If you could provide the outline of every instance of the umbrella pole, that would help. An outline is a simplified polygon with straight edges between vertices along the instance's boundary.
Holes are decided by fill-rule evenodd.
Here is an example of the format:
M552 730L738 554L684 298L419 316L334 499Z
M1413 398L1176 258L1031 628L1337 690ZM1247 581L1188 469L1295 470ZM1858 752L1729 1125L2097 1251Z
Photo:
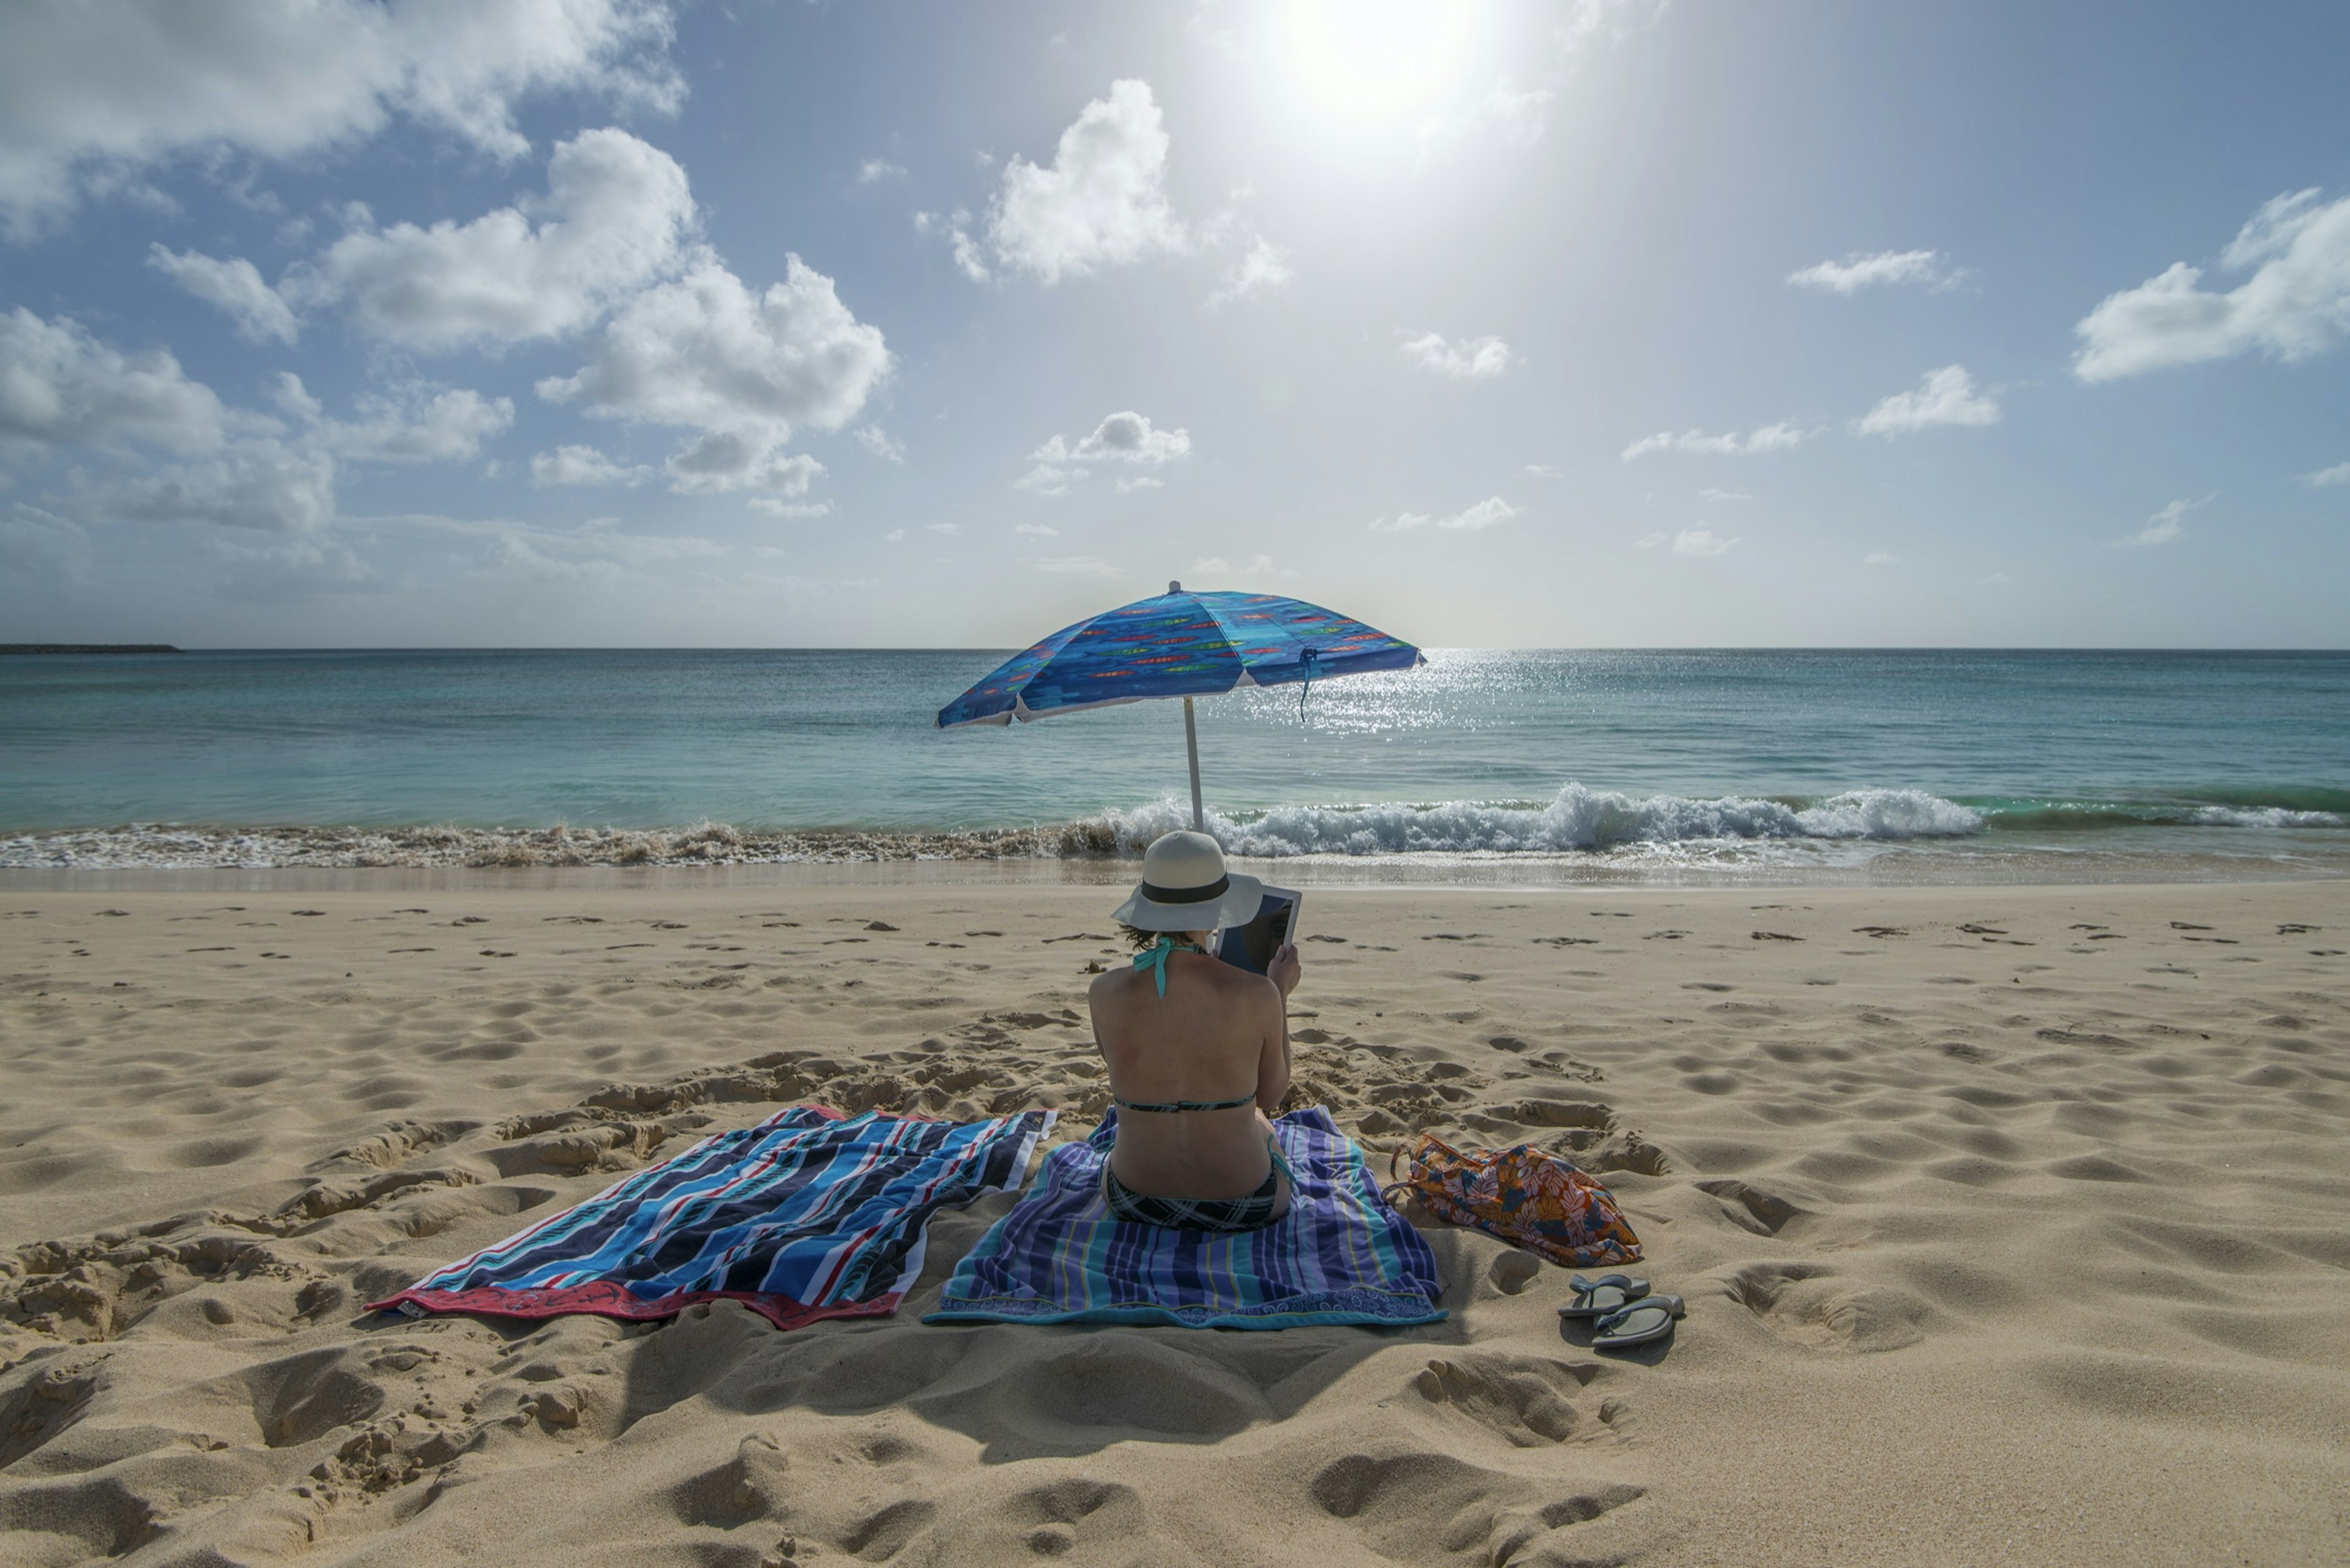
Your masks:
M1193 700L1186 695L1183 703L1191 801L1192 830L1204 832L1204 823Z

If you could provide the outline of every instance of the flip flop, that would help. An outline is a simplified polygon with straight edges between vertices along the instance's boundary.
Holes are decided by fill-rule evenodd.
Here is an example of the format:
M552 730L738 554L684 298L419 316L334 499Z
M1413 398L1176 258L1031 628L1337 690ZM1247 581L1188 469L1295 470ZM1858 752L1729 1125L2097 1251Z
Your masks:
M1660 1341L1672 1335L1675 1320L1685 1314L1685 1303L1679 1296L1656 1295L1633 1303L1595 1321L1596 1333L1591 1344L1593 1349L1627 1349Z
M1570 1287L1575 1293L1575 1299L1557 1309L1560 1317L1573 1319L1594 1318L1605 1316L1649 1293L1649 1282L1619 1273L1609 1273L1594 1282L1576 1274L1570 1279Z

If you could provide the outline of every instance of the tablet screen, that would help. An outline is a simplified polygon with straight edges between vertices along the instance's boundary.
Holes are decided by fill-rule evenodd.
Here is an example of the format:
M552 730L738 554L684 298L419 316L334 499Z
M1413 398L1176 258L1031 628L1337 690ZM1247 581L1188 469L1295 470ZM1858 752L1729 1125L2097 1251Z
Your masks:
M1217 954L1222 961L1259 973L1267 973L1274 956L1284 943L1292 942L1302 896L1298 891L1267 886L1263 888L1258 911L1251 920L1224 931Z

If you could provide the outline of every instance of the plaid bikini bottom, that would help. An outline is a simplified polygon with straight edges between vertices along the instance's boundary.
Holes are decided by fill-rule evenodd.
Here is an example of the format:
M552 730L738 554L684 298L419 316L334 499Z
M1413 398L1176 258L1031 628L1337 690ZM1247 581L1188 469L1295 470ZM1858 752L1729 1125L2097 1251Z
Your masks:
M1226 1199L1189 1199L1137 1193L1121 1183L1105 1160L1102 1193L1113 1216L1122 1220L1163 1228L1220 1232L1240 1232L1260 1229L1272 1222L1281 1179L1287 1168L1276 1145L1268 1139L1274 1163L1262 1187L1246 1196Z

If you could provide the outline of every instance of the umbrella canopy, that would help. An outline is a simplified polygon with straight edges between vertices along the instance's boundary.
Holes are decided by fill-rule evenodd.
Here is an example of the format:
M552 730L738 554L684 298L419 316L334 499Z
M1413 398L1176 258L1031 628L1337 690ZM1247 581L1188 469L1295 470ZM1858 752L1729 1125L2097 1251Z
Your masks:
M1230 592L1193 593L1171 582L1167 593L1129 604L1065 628L1008 660L940 711L936 723L942 728L1012 722L1162 697L1183 698L1195 828L1204 826L1191 699L1251 685L1272 686L1358 673L1409 669L1425 662L1419 649L1322 607L1278 596Z
M1167 593L1129 604L1065 628L1008 660L939 712L938 727L1003 723L1155 698L1219 694L1247 685L1275 685L1356 673L1408 669L1425 662L1418 648L1322 607L1278 596L1230 592L1187 592L1172 582Z

